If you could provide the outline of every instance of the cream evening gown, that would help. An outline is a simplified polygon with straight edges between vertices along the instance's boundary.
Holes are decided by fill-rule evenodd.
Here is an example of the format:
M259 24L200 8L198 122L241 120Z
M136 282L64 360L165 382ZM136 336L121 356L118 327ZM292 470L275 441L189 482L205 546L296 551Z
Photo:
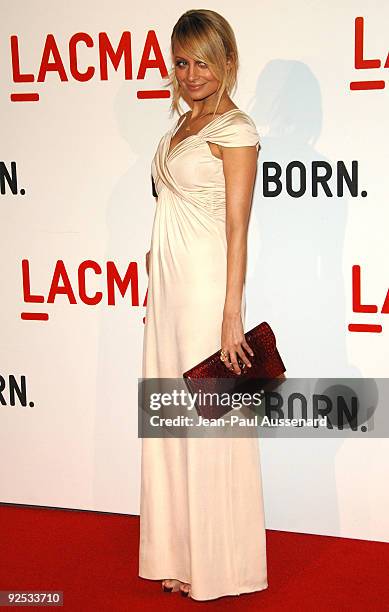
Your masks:
M191 584L192 597L197 600L206 600L267 589L266 539L258 438L142 438L140 525L139 576L148 579L177 579ZM175 378L221 347L221 329L227 277L227 247L225 231L225 185L222 162L212 154L207 141L230 147L259 145L259 137L254 123L250 116L239 109L232 109L214 119L197 134L187 137L169 152L169 145L183 117L161 138L151 165L152 173L158 195L152 233L142 372L144 378ZM243 292L242 315L244 325L245 299Z

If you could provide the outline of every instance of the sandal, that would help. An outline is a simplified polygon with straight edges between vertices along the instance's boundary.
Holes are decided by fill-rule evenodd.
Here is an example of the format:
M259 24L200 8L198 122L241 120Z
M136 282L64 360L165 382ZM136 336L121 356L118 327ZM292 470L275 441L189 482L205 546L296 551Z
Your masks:
M166 579L162 581L162 587L163 591L168 592L176 592L180 590L180 585L182 584L179 580L171 579Z
M191 597L191 585L188 583L182 583L182 587L181 585L179 589L180 590L180 594L184 597ZM190 587L188 588L181 588L183 587Z

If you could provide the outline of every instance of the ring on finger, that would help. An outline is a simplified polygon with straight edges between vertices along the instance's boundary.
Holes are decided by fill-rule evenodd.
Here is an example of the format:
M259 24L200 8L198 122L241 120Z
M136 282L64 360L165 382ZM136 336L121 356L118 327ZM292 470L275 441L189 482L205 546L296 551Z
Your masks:
M220 358L222 362L226 361L228 357L227 352L223 349L221 349L220 354Z

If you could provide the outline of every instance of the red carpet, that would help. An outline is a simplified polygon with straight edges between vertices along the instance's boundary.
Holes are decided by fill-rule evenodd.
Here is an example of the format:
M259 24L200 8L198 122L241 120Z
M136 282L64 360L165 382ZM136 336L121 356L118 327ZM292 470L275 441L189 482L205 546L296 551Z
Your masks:
M270 588L261 592L203 602L185 599L177 593L163 593L159 582L142 579L137 576L139 532L139 517L78 511L61 510L10 505L0 505L0 590L61 590L65 593L63 610L71 612L123 612L133 610L149 611L197 609L217 610L314 611L366 611L373 612L389 610L389 546L384 543L273 531L267 530L268 579ZM30 610L43 609L35 606Z

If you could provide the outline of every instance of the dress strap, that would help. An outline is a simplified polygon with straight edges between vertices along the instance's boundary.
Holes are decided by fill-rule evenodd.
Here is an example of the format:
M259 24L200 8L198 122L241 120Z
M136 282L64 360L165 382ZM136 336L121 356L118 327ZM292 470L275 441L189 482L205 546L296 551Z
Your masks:
M185 121L186 112L185 114L179 117L177 122L174 128L173 127L172 138L178 130L180 126L180 125L184 122L180 120L182 119L183 117Z
M204 140L226 147L234 147L251 146L256 145L257 151L261 148L260 143L260 138L254 122L252 118L243 111L238 110L237 112L230 114L226 113L213 122L212 121L201 131L201 135Z

